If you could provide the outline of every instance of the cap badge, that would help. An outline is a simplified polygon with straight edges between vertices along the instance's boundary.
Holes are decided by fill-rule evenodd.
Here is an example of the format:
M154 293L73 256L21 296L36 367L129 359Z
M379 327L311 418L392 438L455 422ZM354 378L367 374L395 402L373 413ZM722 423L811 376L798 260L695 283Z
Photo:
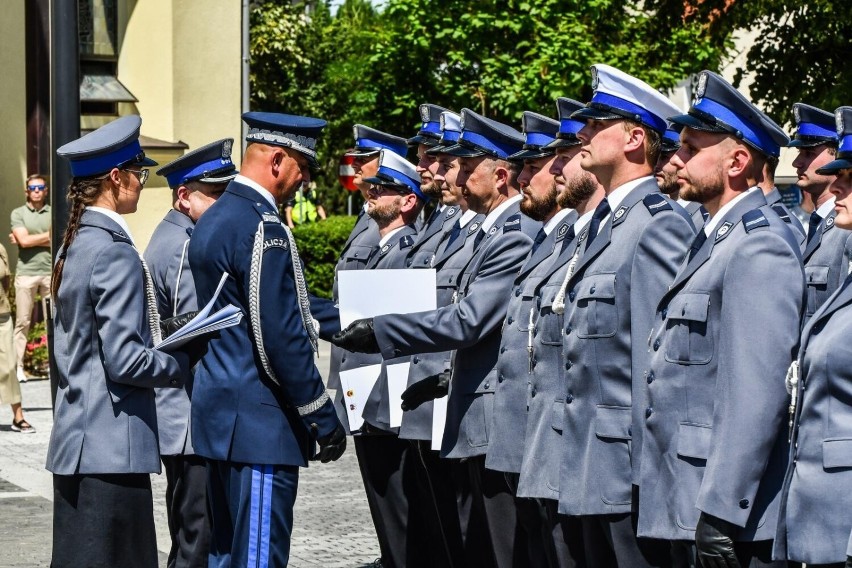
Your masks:
M439 122L441 130L445 130L446 129L445 122L445 117L442 113L439 118Z
M462 113L459 120L459 127L462 132L465 128L465 115L466 114Z
M591 85L592 90L597 90L599 83L599 78L597 68L593 66L591 69L591 74L592 78Z
M696 89L695 98L698 99L703 98L706 90L707 80L707 74L702 72L699 76L698 84Z
M793 109L794 119L797 124L801 122L800 109L799 105L793 105Z
M359 131L358 127L359 126L355 125L353 127L353 138L357 140L358 139Z
M420 113L422 120L423 123L429 122L430 116L429 110L428 106L424 104L419 107Z
M843 117L842 113L838 113L835 115L836 123L836 132L838 136L842 136L844 131L844 124Z
M222 156L223 160L227 159L231 156L232 148L232 140L224 140L222 148Z

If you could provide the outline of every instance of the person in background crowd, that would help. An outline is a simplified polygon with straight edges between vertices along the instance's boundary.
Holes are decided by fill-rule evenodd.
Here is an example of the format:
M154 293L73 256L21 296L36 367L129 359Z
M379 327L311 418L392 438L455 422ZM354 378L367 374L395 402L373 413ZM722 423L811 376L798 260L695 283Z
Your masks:
M8 254L4 246L0 243L0 404L7 404L11 405L13 416L11 427L12 431L24 433L34 433L35 429L24 418L22 406L21 388L16 377L16 360L14 341L14 327L7 292L9 288L10 278L8 259Z
M312 181L299 189L294 196L294 197L286 202L284 212L287 225L292 229L297 224L313 223L328 218L319 198L315 193L316 187L316 183Z
M52 279L52 295L55 300L54 354L59 375L53 427L50 438L46 468L54 474L54 507L52 567L109 566L156 568L158 563L150 474L160 472L154 387L181 388L206 341L201 338L170 354L153 348L162 335L151 277L121 215L134 212L153 161L146 157L138 141L141 118L127 115L59 148L56 154L69 160L73 177L68 192L70 216Z
M13 210L11 214L11 240L19 247L18 260L15 272L15 297L16 311L15 334L15 346L17 357L17 379L24 383L27 379L23 364L27 341L35 300L38 295L43 299L50 296L52 266L50 250L50 240L51 210L48 201L48 186L44 177L38 173L27 177L25 190L26 204Z

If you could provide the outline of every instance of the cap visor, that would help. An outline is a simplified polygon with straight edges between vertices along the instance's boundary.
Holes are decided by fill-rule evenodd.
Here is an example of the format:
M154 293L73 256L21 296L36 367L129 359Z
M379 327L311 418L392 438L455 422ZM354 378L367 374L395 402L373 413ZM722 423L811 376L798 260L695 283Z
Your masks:
M826 145L836 145L836 139L831 138L821 139L797 139L793 138L787 145L787 147L796 148L810 148L825 144Z
M445 153L445 150L451 146L447 146L439 144L438 145L431 147L424 152L428 155L435 155Z
M371 148L355 148L344 155L359 157L365 157L375 155L379 153L381 149Z
M724 129L718 127L707 123L692 115L686 114L670 117L668 120L673 123L681 126L703 131L721 133L727 133Z
M423 144L431 147L439 145L439 139L431 137L424 135L419 134L411 138L406 141L408 146L414 146L419 144Z
M555 150L544 147L534 150L529 149L520 151L507 157L508 161L518 161L554 155Z
M473 148L472 148L458 144L444 148L443 153L459 157L477 157L486 155L487 152Z
M574 138L556 138L556 139L544 146L543 145L543 149L554 149L561 148L570 147L581 144L581 140Z
M623 119L624 117L615 113L609 112L599 109L591 107L585 107L576 111L570 115L570 118L574 120L602 120Z
M232 180L239 174L236 171L230 174L222 175L212 177L206 177L198 179L199 182L213 184L230 182Z
M839 171L847 169L852 169L852 159L843 158L839 158L816 170L816 173L822 175L830 175L837 174Z
M135 165L146 166L155 166L159 165L158 162L157 162L150 158L146 156L141 161L135 162L134 163Z
M661 153L667 153L669 154L677 152L680 148L680 144L666 143L662 143L660 149Z

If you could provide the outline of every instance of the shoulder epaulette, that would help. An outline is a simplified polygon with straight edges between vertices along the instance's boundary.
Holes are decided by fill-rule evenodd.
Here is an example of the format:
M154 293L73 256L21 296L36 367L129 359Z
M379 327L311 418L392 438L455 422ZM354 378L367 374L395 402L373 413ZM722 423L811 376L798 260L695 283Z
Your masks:
M772 208L775 213L786 223L791 223L791 220L787 212L783 206L779 205L773 205Z
M262 219L264 223L276 223L276 224L281 222L280 217L276 213L270 212L262 212Z
M517 231L521 230L521 214L519 213L509 217L503 225L503 232Z
M414 238L410 235L406 235L399 240L398 246L400 250L411 247L415 243Z
M673 210L671 203L660 193L650 193L643 198L643 202L646 207L652 216L664 210Z
M763 212L759 209L754 209L745 213L742 217L743 226L747 233L755 229L762 227L768 227L770 224Z
M122 232L109 231L111 235L114 242L120 242L124 243L129 244L133 247L133 241L129 237L129 236Z

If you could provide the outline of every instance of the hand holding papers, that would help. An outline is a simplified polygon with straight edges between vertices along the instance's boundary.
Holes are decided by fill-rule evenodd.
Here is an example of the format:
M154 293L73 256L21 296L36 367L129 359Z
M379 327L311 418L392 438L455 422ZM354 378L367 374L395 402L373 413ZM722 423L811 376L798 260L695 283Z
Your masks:
M224 272L212 299L185 325L157 345L155 349L166 352L177 349L194 338L236 325L241 321L243 315L239 308L230 304L212 314L210 313L229 275Z

